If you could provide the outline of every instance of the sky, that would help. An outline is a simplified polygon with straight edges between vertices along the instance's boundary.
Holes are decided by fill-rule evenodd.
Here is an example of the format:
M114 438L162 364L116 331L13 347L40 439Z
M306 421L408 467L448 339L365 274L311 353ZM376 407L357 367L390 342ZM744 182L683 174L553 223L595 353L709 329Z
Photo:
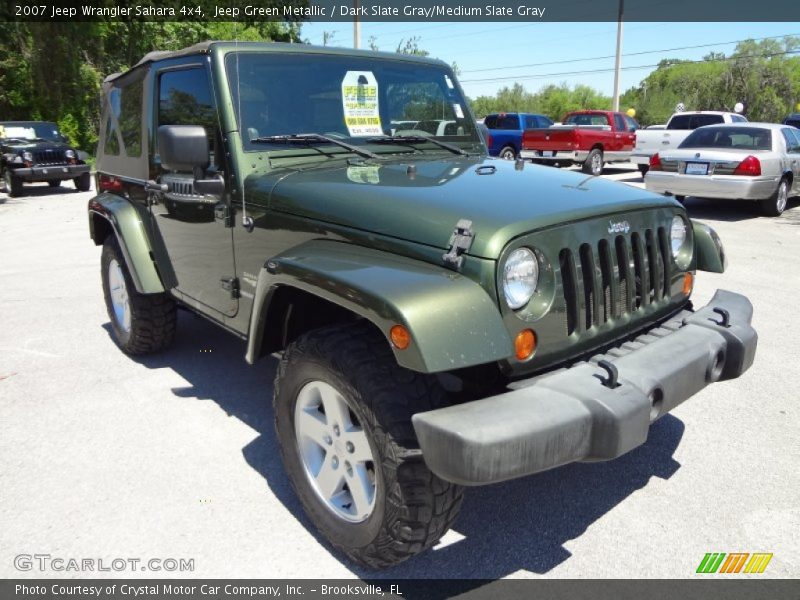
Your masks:
M467 96L492 95L501 88L519 82L532 93L549 84L588 85L609 96L613 94L614 58L616 47L617 23L508 23L376 23L364 22L361 26L361 46L367 48L372 35L380 51L393 51L409 37L417 37L418 46L448 63L456 62L461 72L459 78ZM791 34L800 35L800 22L730 23L668 23L630 22L623 25L622 66L620 93L640 83L661 59L670 58L697 60L712 51L730 54L738 41ZM328 45L353 48L353 23L320 22L303 24L301 37L313 44L322 44L325 31L333 36Z

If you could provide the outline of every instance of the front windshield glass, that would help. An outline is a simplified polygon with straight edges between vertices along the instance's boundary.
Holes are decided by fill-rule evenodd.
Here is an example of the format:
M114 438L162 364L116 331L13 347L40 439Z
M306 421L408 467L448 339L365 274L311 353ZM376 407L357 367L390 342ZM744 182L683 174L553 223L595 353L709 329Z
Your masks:
M42 139L52 141L61 141L61 136L55 123L49 122L0 122L0 139L15 139L25 141L32 141L38 139Z
M370 57L239 52L226 57L226 69L245 150L282 150L287 147L265 141L270 136L318 134L359 146L369 145L375 153L406 151L444 151L434 144L418 143L412 148L375 143L376 136L407 136L433 138L467 150L479 150L482 146L475 124L466 107L466 103L447 68L408 61L379 59Z

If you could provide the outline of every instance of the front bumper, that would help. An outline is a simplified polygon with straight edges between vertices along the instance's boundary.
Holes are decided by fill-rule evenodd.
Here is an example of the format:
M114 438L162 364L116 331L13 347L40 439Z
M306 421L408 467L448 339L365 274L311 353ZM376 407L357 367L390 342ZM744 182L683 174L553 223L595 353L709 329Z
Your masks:
M77 164L75 165L51 165L43 167L38 166L27 168L20 168L13 170L13 175L27 182L34 182L69 179L77 177L90 171L90 165L84 164Z
M650 170L645 177L645 186L647 190L662 193L668 193L676 195L735 200L739 199L748 200L759 200L769 198L776 191L780 177L754 177L727 175L688 175L680 173L654 171Z
M709 304L696 312L684 311L667 322L618 347L572 367L511 384L512 391L480 400L416 414L412 420L425 461L431 470L444 480L464 485L489 484L539 472L572 462L608 460L618 457L644 443L651 423L711 383L738 377L753 364L758 335L751 326L752 306L744 296L719 289ZM606 371L597 365L602 359L615 365L619 375L616 388L608 387ZM720 309L730 315L726 327L724 319L715 309Z

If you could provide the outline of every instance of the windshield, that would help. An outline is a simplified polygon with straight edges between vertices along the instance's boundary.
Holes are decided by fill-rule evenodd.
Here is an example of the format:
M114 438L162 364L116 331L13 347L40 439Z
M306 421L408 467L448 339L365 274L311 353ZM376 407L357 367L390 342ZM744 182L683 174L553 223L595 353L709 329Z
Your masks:
M0 139L9 139L30 140L43 139L51 141L62 141L62 138L55 123L49 122L0 122Z
M745 150L772 150L772 138L771 131L767 129L748 127L713 127L696 129L680 144L678 148L727 148Z
M446 67L441 66L357 56L303 55L239 52L226 56L226 69L245 150L282 150L286 145L269 145L271 136L319 134L355 145L373 144L376 137L393 135L432 138L466 149L479 150L482 145L464 99ZM382 144L372 149L376 152L442 151L441 145L421 144L412 147Z

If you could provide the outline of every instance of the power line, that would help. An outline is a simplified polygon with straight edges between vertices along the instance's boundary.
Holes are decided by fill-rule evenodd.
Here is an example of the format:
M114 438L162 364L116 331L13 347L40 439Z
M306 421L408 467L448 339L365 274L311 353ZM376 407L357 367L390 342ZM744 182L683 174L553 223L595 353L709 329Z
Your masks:
M510 80L522 80L537 79L569 75L579 75L612 72L613 68L606 69L596 69L554 73L510 77L488 78L483 79L461 80L462 83L494 82ZM717 62L727 62L750 58L770 58L775 56L800 54L800 50L793 50L789 51L779 52L774 53L745 55L730 57L710 59L690 60L682 60L667 66L670 67L688 64L695 64ZM624 67L620 70L634 70L659 67L658 63L654 64Z
M546 62L476 69L466 70L462 70L463 73L472 73L503 70L552 65L610 59L615 57L615 55L608 55L607 56L580 58ZM665 52L711 47L723 45L728 45L742 42L747 40L734 40L734 41L705 44L644 51L622 54L623 57L635 56ZM776 39L791 36L800 35L800 33L789 33L787 34L757 38L747 38L756 41L760 41L768 39Z

